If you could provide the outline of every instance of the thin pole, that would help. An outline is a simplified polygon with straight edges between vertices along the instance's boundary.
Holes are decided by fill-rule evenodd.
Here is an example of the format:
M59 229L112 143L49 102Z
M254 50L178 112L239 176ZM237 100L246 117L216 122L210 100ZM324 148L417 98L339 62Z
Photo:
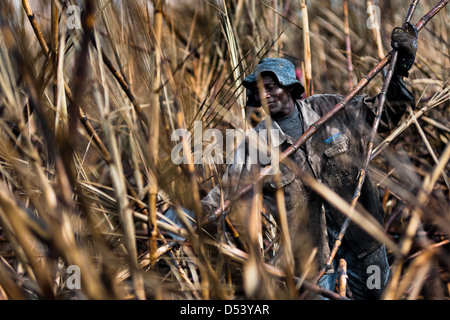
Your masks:
M357 187L354 192L351 204L351 208L355 208L361 194L362 187L364 183L371 158L371 156L373 149L373 141L377 133L386 98L387 92L394 73L395 68L398 57L398 51L394 49L391 59L389 69L382 88L376 115L369 139L366 156L363 166L360 171ZM341 229L330 254L325 264L316 276L315 281L318 281L325 273L329 268L335 257L348 227L351 221L351 217L347 217L342 224ZM403 25L405 25L410 21L419 0L414 0L409 9Z

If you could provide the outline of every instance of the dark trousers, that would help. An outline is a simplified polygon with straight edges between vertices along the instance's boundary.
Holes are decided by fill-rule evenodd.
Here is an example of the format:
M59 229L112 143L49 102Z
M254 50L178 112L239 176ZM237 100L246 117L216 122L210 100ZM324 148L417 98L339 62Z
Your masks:
M347 283L354 299L363 300L372 299L380 299L383 291L388 281L389 275L389 267L385 245L381 245L374 251L359 259L345 241L345 237L333 261L334 273L324 275L318 283L318 285L335 292L336 282L338 276L339 260L344 259L347 264ZM330 250L333 246L338 232L328 228Z

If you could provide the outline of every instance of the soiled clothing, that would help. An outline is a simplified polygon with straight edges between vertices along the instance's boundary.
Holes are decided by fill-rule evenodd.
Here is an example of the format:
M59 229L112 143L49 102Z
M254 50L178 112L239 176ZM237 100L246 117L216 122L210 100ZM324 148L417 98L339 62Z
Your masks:
M305 144L303 149L299 148L290 158L294 163L349 202L351 201L357 182L358 175L366 153L367 137L373 124L379 99L379 96L372 97L360 95L350 101L345 108L316 132ZM318 268L323 267L330 252L328 230L338 231L346 217L312 190L285 165L281 164L281 186L284 192L286 209L297 274L301 274L301 266L308 258L311 251L304 252L305 245L318 249L315 258ZM394 76L387 94L387 99L379 127L379 131L393 130L404 113L408 104L414 107L414 98L398 76ZM340 101L344 96L329 94L318 94L303 100L296 100L295 105L305 131ZM227 167L223 180L224 200L234 194L240 187L249 183L246 179L254 167L240 157L248 157L248 153L236 152L235 162ZM343 245L359 260L381 248L381 244L356 225L351 223L344 238ZM380 201L377 187L368 174L362 188L359 203L382 225L384 214ZM277 218L278 212L275 193L277 189L272 175L263 181L263 201L266 208ZM284 131L276 120L271 125L280 131L281 137L280 151L286 150L302 134L291 131L292 126L283 124ZM205 213L210 213L220 206L220 190L217 185L201 202ZM258 132L266 128L265 119L253 129ZM245 150L252 146L244 145Z
M295 140L297 140L303 133L304 132L302 123L300 118L300 114L297 108L293 108L295 109L288 115L280 118L274 118L274 121L276 121L280 127L283 132L287 135L291 137Z

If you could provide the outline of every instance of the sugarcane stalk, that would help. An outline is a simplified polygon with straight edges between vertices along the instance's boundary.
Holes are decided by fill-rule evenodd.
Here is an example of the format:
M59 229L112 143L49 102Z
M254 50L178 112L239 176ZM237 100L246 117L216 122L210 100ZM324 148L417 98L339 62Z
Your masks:
M209 293L208 288L211 282L213 286L217 285L217 278L208 259L206 258L205 253L201 244L203 236L202 232L198 232L198 237L194 236L191 237L191 241L194 249L199 255L201 263L200 272L204 275L202 278L202 298L205 299L209 298ZM194 201L194 208L195 220L197 221L197 225L200 225L200 219L202 211L200 203L200 192L196 173L193 161L189 161L185 168L185 171L190 183L191 188ZM183 112L177 100L174 100L174 104L176 116L175 116L177 128L185 128L186 126ZM193 156L190 152L190 147L187 139L183 139L183 148L188 151L188 158L192 160ZM192 231L190 227L188 231Z
M334 118L335 115L345 108L345 107L372 79L390 62L392 54L392 50L374 67L370 70L368 74L361 79L357 85L328 112L321 118L309 127L297 141L280 154L279 159L280 163L282 163L293 154L327 122ZM253 189L253 185L264 179L272 171L272 166L268 165L262 169L258 175L255 178L253 183L244 186L228 199L224 201L224 205L213 212L203 219L202 224L207 224L217 221L221 214L230 208L233 202ZM426 14L423 16L415 26L418 32L447 4L450 0L441 0Z
M118 71L114 66L113 63L102 49L102 58L103 62L107 67L129 99L132 104L135 111L140 121L143 126L144 132L143 130L144 135L148 135L146 131L150 127L148 118L143 111L134 94L130 85L125 76ZM97 50L97 48L93 34L90 38L93 45Z
M159 138L159 119L160 117L159 88L161 80L161 62L162 56L161 47L162 25L163 17L162 15L164 0L157 0L153 2L155 7L154 18L155 46L155 77L153 85L153 91L151 94L151 118L153 119L152 126L148 129L150 130L149 139L149 146L150 160L156 168L158 162ZM158 189L158 185L156 177L152 174L149 192L149 222L148 226L149 232L149 244L151 265L154 266L157 260L156 254L157 248L157 238L158 232L156 224L157 216L156 205Z
M75 132L76 128L75 120L77 116L85 128L92 137L95 143L99 148L106 163L110 166L113 162L110 154L107 149L98 136L79 104L66 82L64 80L66 95L71 105L71 110L69 126L69 131ZM47 56L51 53L43 38L41 31L27 0L23 0L23 6L29 18L42 49L45 55ZM88 15L87 19L82 23L87 34L83 41L82 59L86 57L88 41L94 39L92 30L94 21L92 15ZM118 78L120 84L134 105L136 110L140 110L127 83L114 68L111 62L106 64L117 80ZM137 294L140 298L144 297L143 283L139 274L135 272L135 285ZM126 186L133 198L138 199L137 194L125 178ZM77 73L75 84L75 90L78 91L81 86L79 80L85 77ZM135 251L135 247L131 242L132 260L135 267L137 267L137 263ZM74 135L69 135L69 145L73 147L75 144ZM135 202L142 211L148 210L138 201ZM147 126L146 118L141 115L140 119ZM103 58L108 58L102 51ZM80 65L85 66L86 62ZM83 72L82 67L80 72Z
M293 280L297 283L301 283L301 287L310 292L326 297L330 299L339 300L349 300L349 299L329 290L326 289L306 280L303 280L295 276L294 275ZM249 255L236 248L232 248L228 245L224 244L217 247L224 255L228 257L237 262L244 263L249 259ZM266 263L262 263L265 270L270 276L284 280L286 280L287 275L284 271L280 269L270 265Z
M338 270L339 278L339 295L344 297L346 296L347 288L347 277L348 279L347 272L347 264L345 260L344 259L340 259L339 264L339 272Z
M51 53L53 69L54 73L53 84L53 95L54 93L53 103L56 108L57 102L57 94L58 72L58 67L57 69L58 61L58 30L59 26L58 19L58 9L55 1L51 1L51 32L52 36L51 41Z
M412 211L410 219L405 231L405 235L402 241L400 250L403 254L403 258L410 251L413 243L413 239L420 225L423 212L421 209L428 201L433 188L439 177L444 170L450 158L450 143L447 143L438 163L430 174L426 175L421 189L417 197L418 203L416 207ZM383 299L389 300L394 298L398 288L401 275L405 261L400 258L402 257L396 257L396 260L392 263L391 277L390 282L383 295ZM424 253L430 250L430 244Z
M225 217L225 223L228 230L231 234L238 248L242 250L247 253L249 251L245 243L242 241L238 232L235 228L231 222L228 218L229 217Z
M346 52L347 58L348 80L349 88L350 90L353 86L353 76L352 54L351 47L350 30L349 26L348 7L348 0L344 0L343 2L344 16L344 30L345 36Z
M377 12L375 12L376 16L375 15L376 26L372 28L372 34L375 42L377 46L377 50L378 58L381 59L385 56L382 44L381 35L380 31L381 29L380 25L378 24L380 17L378 17ZM368 8L372 6L374 6L374 4L372 0L368 0L366 3Z
M49 52L49 49L40 29L38 23L32 10L28 0L22 0L22 3L24 10L26 13L34 32L37 38L39 43L43 50L45 55L47 56Z
M351 203L351 208L355 208L361 194L362 187L366 177L373 149L373 142L377 133L383 110L386 99L387 92L394 73L396 64L398 57L398 50L393 50L388 72L382 87L381 93L375 119L370 133L366 156L364 161L363 166L360 170L357 187L355 189ZM329 256L325 264L318 274L315 279L317 281L321 278L330 267L333 260L341 244L347 229L351 222L351 218L347 217L342 224L341 229ZM414 0L410 6L403 25L405 25L410 21L419 0Z
M103 158L107 165L111 165L111 157L107 149L96 132L82 108L78 109L79 114L78 116L80 121L87 132L92 139L99 150ZM27 0L23 0L23 6L32 26L34 31L43 51L44 55L49 56L50 51L43 38L42 33ZM105 63L117 80L121 86L126 88L125 92L132 94L125 79L121 77L119 73L115 70L110 60L103 53L102 58L106 58L108 62ZM136 203L138 210L147 215L147 207L139 199L137 194L127 180L125 182L131 197L136 200ZM74 100L74 97L70 88L64 79L64 90L69 103L73 104ZM33 101L30 101L29 112L32 113L34 109L34 105ZM20 134L19 130L16 125L13 130L17 136ZM28 114L24 108L25 121L28 119Z
M279 217L281 232L281 243L284 248L285 270L288 277L288 282L287 284L293 298L296 294L295 284L292 281L292 277L294 273L294 260L291 240L289 236L289 232L288 221L286 210L284 193L281 187L281 180L280 173L278 170L274 175L274 181L276 185L276 192L275 190L276 201ZM260 94L261 100L261 104L266 114L270 114L267 102L263 81L260 77L257 82L258 90ZM267 126L270 130L272 127L272 119L269 117L267 120ZM270 135L268 135L269 146L271 144Z
M311 56L310 43L309 24L308 17L308 11L307 7L306 0L301 0L301 5L303 37L304 53L305 66L304 70L305 90L305 96L308 97L312 94L312 85L311 81L312 77Z
M116 70L111 61L102 50L102 59L105 64L129 98L143 124L148 124L148 120L138 104L126 78ZM138 210L152 218L148 220L149 227L150 225L149 231L154 230L157 235L161 235L159 231L156 227L156 197L157 189L150 192L155 195L152 199L151 195L149 206L155 210L149 210L148 206L141 202L136 192L126 179L125 181L126 186L131 197L135 200ZM80 119L85 128L99 149L105 161L108 165L112 165L111 157L107 149L92 126L84 112L80 108ZM226 225L232 234L234 239L239 247L241 247L245 250L247 250L246 246L240 239L239 234L228 219L226 217ZM66 94L70 103L73 99L73 95L72 95L69 87L65 84ZM156 236L154 234L151 248L155 249L154 244L156 244ZM95 48L97 48L94 37L90 37ZM158 81L156 84L157 92L161 89ZM150 251L156 252L154 249ZM152 262L156 262L154 258Z
M292 276L293 280L303 288L308 291L334 300L349 300L349 299L322 287L307 280L301 279L296 276ZM237 248L232 247L227 244L222 244L210 243L214 246L225 256L241 264L246 262L249 258L249 254ZM285 281L288 276L285 271L263 262L263 269L271 276ZM158 222L160 227L165 229L170 232L176 233L183 237L187 236L188 232L183 229L174 227L163 222ZM168 252L172 248L176 247L176 242L171 242L166 249ZM144 221L147 217L143 216Z
M425 133L415 117L412 109L409 107L408 109L412 118L421 137L432 158L437 165L439 161L432 147L425 134ZM442 176L442 177L448 189L450 190L450 184L446 174L443 171Z
M450 92L450 88L447 88L439 94L437 98L437 102L432 104L428 103L418 111L414 112L414 118L412 116L405 122L398 127L381 143L375 148L372 155L372 159L373 159L382 153L391 142L402 133L410 126L414 123L414 119L419 119L427 112L435 106L445 101L445 95Z
M17 56L17 64L23 70L22 74L24 78L24 82L28 85L30 98L30 104L34 105L40 123L42 127L42 131L45 138L49 143L49 149L55 161L55 170L57 174L60 185L62 185L61 189L70 190L66 186L70 177L70 168L64 166L62 162L61 155L55 151L56 143L53 142L53 137L51 134L43 115L38 92L34 78L29 72L30 69L23 68L26 64L20 55ZM97 276L91 272L86 270L91 270L88 264L88 260L82 259L81 251L74 246L75 242L73 242L74 238L62 235L62 229L54 234L59 241L56 242L56 248L64 257L68 262L79 266L83 272L82 283L89 297L98 298L105 296L106 291L99 283ZM52 218L57 218L54 223L67 223L63 221L68 218L64 214L60 217L60 211L56 216L56 202L49 201L50 207L45 209L49 211ZM33 29L39 39L40 30L36 20ZM49 50L47 46L42 46L44 54L49 58ZM24 9L32 10L28 7L27 9L28 1L23 1ZM84 203L83 197L79 197L79 201L82 203L81 206L86 207ZM67 256L67 252L72 252L72 256ZM66 250L69 246L71 250ZM30 16L29 11L26 15ZM41 178L43 177L41 172ZM54 198L54 194L51 196ZM71 205L67 203L65 205Z
M102 50L102 59L103 61L110 71L130 100L141 122L147 130L149 126L148 119L137 101L125 77L117 71L113 64ZM28 0L22 0L23 8L27 15L34 32L43 51L46 57L51 53L42 34L40 27L30 6ZM83 111L80 109L79 117L89 134L94 137L94 141L99 148L102 149L100 140L92 127L87 123L87 119ZM95 48L97 47L93 35L89 37ZM67 90L68 86L64 83L67 95Z

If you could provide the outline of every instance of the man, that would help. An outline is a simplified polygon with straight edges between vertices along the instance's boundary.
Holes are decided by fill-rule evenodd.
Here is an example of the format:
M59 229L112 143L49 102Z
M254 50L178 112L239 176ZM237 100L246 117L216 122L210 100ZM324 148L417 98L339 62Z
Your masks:
M330 188L350 203L357 183L358 173L363 164L367 142L367 137L374 120L379 97L361 96L356 97L337 115L317 132L300 148L290 158L294 163ZM304 88L296 78L294 65L289 60L268 58L261 61L243 83L248 92L247 106L261 107L261 95L264 94L273 127L280 131L281 151L283 151L296 141L307 129L341 100L342 96L327 94L315 95L300 101ZM318 268L323 267L345 218L340 212L307 187L287 166L281 165L281 187L283 188L289 228L297 274L300 272L299 267L308 258L302 250L306 242L318 249L315 258ZM379 298L388 278L389 270L385 247L357 226L352 223L334 260L334 270L329 270L318 284L334 291L336 276L336 261L343 257L347 262L349 287L355 299ZM409 105L414 108L414 98L403 82L402 76L406 76L414 61L417 48L417 33L413 26L409 24L403 28L395 28L392 34L392 47L400 51L397 67L387 93L386 102L378 132L393 130ZM363 186L359 202L379 223L383 225L384 214L376 186L368 175ZM242 165L242 161L236 161L226 169L224 177L223 198L230 197L250 174L251 166ZM276 185L270 177L262 185L264 205L277 218ZM202 201L203 210L209 214L220 206L221 192L217 185ZM367 280L370 275L370 266L380 269L380 286L368 287ZM264 120L253 129L257 132L267 128L267 121ZM262 80L264 90L258 90L258 79Z

